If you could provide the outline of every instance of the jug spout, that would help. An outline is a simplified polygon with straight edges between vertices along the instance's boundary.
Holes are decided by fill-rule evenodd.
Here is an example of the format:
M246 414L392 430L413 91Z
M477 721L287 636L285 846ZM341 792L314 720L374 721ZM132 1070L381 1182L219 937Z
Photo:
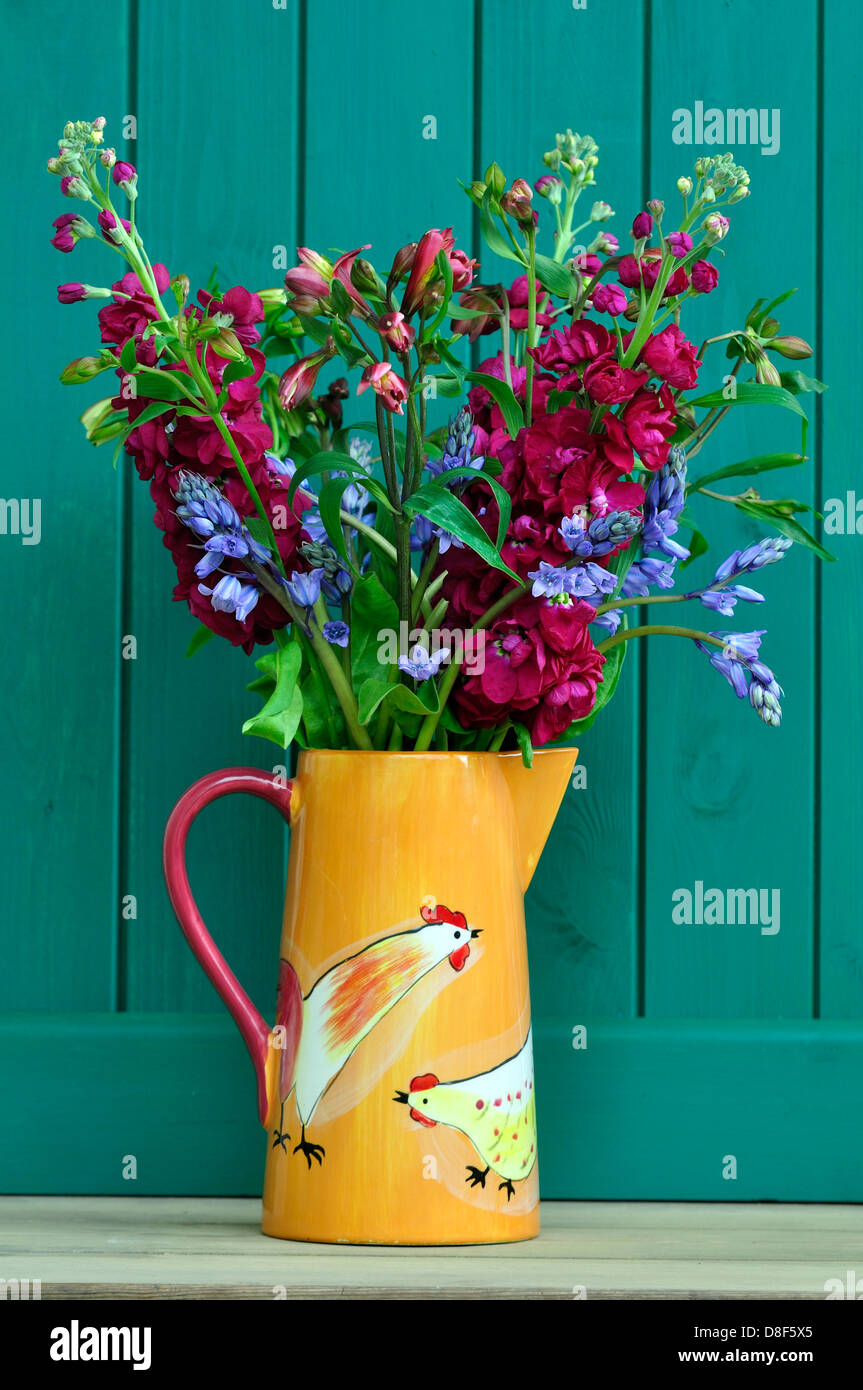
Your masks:
M519 839L522 888L526 889L532 878L573 771L578 752L575 748L542 750L535 753L532 768L525 768L520 753L500 754L501 766L511 797Z

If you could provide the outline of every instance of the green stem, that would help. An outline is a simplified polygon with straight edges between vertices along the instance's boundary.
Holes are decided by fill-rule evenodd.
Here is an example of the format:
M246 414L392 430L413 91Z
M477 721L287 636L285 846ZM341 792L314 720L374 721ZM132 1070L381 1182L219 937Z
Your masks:
M529 427L532 421L532 391L534 371L534 361L530 351L535 345L536 335L536 304L537 294L535 248L536 238L535 229L532 224L527 232L529 259L528 282L528 336L526 358L525 424Z
M416 622L427 587L438 558L439 550L439 542L437 538L431 545L427 556L424 562L414 589L412 611L412 622Z
M606 653L616 646L633 638L657 634L673 635L701 641L724 649L728 645L726 641L715 637L711 634L706 632L672 625L644 625L620 632L597 645L597 652Z

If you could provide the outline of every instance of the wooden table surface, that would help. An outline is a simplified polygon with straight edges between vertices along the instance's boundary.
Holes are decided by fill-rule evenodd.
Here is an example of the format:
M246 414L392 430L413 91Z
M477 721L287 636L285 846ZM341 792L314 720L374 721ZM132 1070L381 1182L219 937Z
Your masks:
M824 1299L827 1279L846 1280L849 1269L863 1277L863 1207L842 1205L614 1203L551 1202L543 1204L543 1230L535 1241L505 1246L402 1248L335 1246L277 1241L260 1234L258 1200L234 1198L36 1197L0 1197L0 1280L41 1280L41 1298L134 1299L574 1299Z

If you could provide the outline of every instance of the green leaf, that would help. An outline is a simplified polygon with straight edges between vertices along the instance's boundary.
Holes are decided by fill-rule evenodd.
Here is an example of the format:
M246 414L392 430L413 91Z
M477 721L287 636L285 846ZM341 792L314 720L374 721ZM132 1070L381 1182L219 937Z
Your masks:
M174 408L172 403L159 401L148 405L135 419L132 423L132 428L136 428L141 425L161 415L173 410Z
M783 387L793 394L797 394L813 392L820 394L829 389L827 385L819 380L809 376L799 370L781 371L780 376Z
M133 372L137 365L136 348L136 340L132 337L127 340L123 347L119 357L120 366L127 372Z
M496 224L491 208L491 190L487 188L483 196L480 208L480 220L482 236L491 251L507 259L514 261L523 266L527 265L526 257L522 254L515 251L512 244Z
M222 376L222 383L224 387L235 381L253 375L255 368L254 362L247 358L239 361L231 361L226 368Z
M738 500L735 505L739 511L763 523L768 524L793 541L810 550L823 560L834 561L836 557L824 547L799 524L793 517L767 510L754 501Z
M297 642L291 641L288 645L260 659L255 664L266 673L271 669L275 660L275 688L266 703L257 715L245 721L241 732L269 739L282 748L287 748L294 736L303 713L303 699L298 680L302 659L301 649Z
M360 463L349 455L333 451L318 451L298 466L291 480L288 492L288 505L292 504L300 484L309 477L333 471L345 472L353 476L362 476L365 484L367 480L366 472Z
M175 401L188 399L187 390L193 388L190 378L187 389L181 387L175 379L176 374L166 370L143 370L135 375L137 394L153 400ZM201 411L205 409L203 400L201 403Z
M452 374L438 374L425 372L425 381L434 380L436 384L435 389L437 395L449 398L457 398L463 394L463 380Z
M375 676L364 681L358 692L358 710L360 722L366 725L382 704L386 705L388 712L402 711L423 717L430 713L436 713L439 708L438 693L433 681L422 683L416 692L403 684L390 682L384 676ZM421 698L427 692L430 698Z
M297 317L303 329L304 335L310 338L319 345L324 345L331 334L329 326L318 322L315 318L298 313Z
M343 495L347 488L353 485L354 481L352 477L338 477L329 479L324 485L319 494L318 502L321 519L331 544L356 576L359 572L351 561L347 551L341 519L341 506Z
M464 478L474 481L483 480L492 491L498 504L499 516L498 529L495 544L499 551L504 540L511 516L512 500L510 495L488 472L468 467L447 470L439 479L447 484L457 479Z
M538 278L546 289L556 296L565 300L572 300L579 291L579 283L571 272L558 262L544 255L536 254L535 259Z
M392 632L397 639L399 628L399 612L397 603L387 592L377 575L372 573L357 581L352 589L350 628L351 673L355 690L359 690L367 679L381 676L384 665L379 654L381 632Z
M608 653L602 673L602 681L598 684L595 704L588 715L570 725L562 737L568 740L579 735L591 727L597 716L614 695L620 676L628 644L622 642Z
M802 455L794 453L778 453L758 456L724 467L701 477L687 485L686 492L696 492L709 484L730 477L745 476L771 470L800 465L805 461Z
M529 732L523 724L514 721L512 726L516 739L521 750L524 767L531 768L533 761L533 747Z
M466 544L482 559L521 584L519 577L505 564L477 519L464 504L436 481L425 483L404 504L404 510L411 515L422 514Z
M441 322L447 316L453 289L453 276L449 258L442 250L437 256L435 264L444 282L444 289L439 308L434 318L426 327L423 332L422 339L424 343L430 341Z
M186 650L185 656L188 660L193 656L215 636L214 630L202 624L201 624L193 635Z
M698 558L709 550L709 542L695 524L687 509L684 509L679 518L679 523L691 532L689 547L690 553L689 557L681 562L681 570L685 568Z
M524 425L523 411L510 386L504 381L488 374L476 371L469 371L465 373L467 379L485 388L492 396L501 409L508 432L513 440Z

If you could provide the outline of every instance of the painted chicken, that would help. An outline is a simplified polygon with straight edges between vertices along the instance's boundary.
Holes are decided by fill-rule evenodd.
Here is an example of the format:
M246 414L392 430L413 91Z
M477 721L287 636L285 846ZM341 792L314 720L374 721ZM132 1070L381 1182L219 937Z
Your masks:
M507 1191L507 1202L514 1194L513 1182L526 1179L535 1165L537 1143L531 1030L519 1052L490 1071L466 1079L442 1083L433 1073L413 1077L408 1092L397 1092L395 1100L410 1105L410 1116L423 1125L432 1126L439 1123L461 1131L471 1142L486 1165L484 1169L468 1164L466 1182L484 1187L490 1170L502 1179L497 1190Z
M326 1149L306 1139L306 1128L320 1099L368 1033L428 972L447 959L454 972L460 972L468 959L471 939L479 935L463 914L440 905L420 909L424 925L385 937L356 952L323 974L304 997L294 967L282 957L279 966L276 1024L280 1030L279 1095L281 1106L279 1126L274 1132L273 1147L285 1148L284 1107L293 1089L302 1131L300 1141L292 1152L302 1152L311 1170L313 1157L321 1164Z

